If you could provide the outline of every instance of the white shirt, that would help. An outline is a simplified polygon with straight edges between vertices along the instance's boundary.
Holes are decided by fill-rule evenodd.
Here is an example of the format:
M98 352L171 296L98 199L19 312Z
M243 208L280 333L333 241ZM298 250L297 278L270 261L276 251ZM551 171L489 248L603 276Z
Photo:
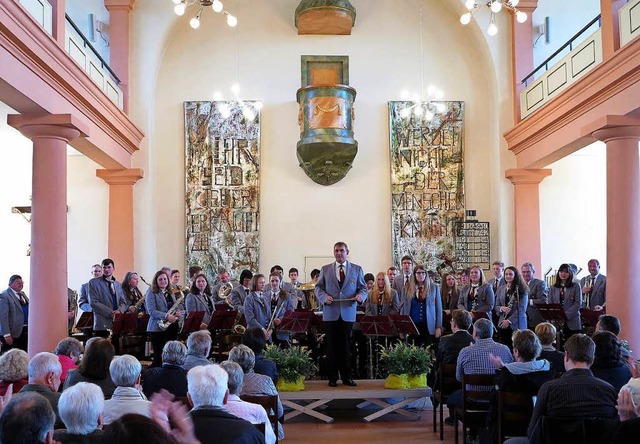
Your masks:
M343 263L335 262L335 271L337 280L340 281L340 267L341 265L345 268L343 268L345 276L346 279L347 267L347 261L346 261Z
M262 406L255 404L246 402L241 400L238 395L229 394L228 401L224 406L228 412L238 417L246 420L253 424L265 423L265 440L266 444L272 444L276 442L276 437L265 410Z

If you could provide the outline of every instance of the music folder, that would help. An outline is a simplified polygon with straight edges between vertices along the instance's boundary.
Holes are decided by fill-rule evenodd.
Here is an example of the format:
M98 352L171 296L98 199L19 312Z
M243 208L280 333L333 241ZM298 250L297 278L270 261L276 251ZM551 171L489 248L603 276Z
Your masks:
M231 330L235 323L236 318L238 311L222 311L216 310L213 314L210 322L208 328L210 331L221 330Z
M114 336L122 334L123 335L129 335L133 334L136 329L137 325L137 313L121 313L115 315L112 326L112 333Z
M555 321L559 322L564 323L568 320L564 311L563 304L538 304L537 307L544 320L548 322Z
M190 312L185 320L182 328L181 333L189 333L194 332L199 330L203 320L206 311L194 311Z
M314 313L311 311L299 311L288 311L284 314L279 327L279 331L291 333L305 333L309 330Z
M360 321L360 325L365 336L388 336L386 337L394 336L393 329L393 324L389 316L380 316L364 315Z
M418 335L419 333L413 321L409 315L389 315L389 317L393 323L394 327L398 334L411 335Z
M93 326L93 312L83 312L77 322L75 327L77 330L88 329L92 328Z

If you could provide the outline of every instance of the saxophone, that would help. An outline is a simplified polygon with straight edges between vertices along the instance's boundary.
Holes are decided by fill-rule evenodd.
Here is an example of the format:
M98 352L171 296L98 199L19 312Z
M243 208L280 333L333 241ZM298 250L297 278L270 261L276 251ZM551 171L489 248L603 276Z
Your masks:
M168 310L167 315L173 315L178 309L180 305L184 301L185 297L184 295L181 295L176 301L170 309ZM161 330L166 330L172 323L167 320L168 319L163 319L159 321L158 320L158 325Z

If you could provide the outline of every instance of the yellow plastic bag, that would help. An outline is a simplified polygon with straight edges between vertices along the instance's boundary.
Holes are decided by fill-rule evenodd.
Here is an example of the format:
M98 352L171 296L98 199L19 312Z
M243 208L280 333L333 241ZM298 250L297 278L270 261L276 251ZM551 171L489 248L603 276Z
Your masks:
M410 388L422 388L427 387L427 380L426 373L419 375L408 376L408 383Z
M385 381L385 388L394 389L404 389L409 388L408 376L406 374L398 375L390 374Z
M304 382L304 377L300 376L294 383L284 381L284 379L279 379L276 385L277 391L285 391L289 392L302 391L305 389Z

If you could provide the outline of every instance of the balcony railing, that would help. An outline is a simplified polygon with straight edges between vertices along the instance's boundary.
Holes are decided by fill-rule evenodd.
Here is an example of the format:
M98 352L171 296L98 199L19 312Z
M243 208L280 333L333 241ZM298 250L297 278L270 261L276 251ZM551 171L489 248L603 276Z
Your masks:
M74 61L78 63L90 77L120 109L123 109L123 93L119 86L120 80L115 73L77 26L68 15L65 14L67 23L66 30L65 46L67 51Z
M619 23L621 46L628 44L632 40L640 34L640 0L633 0L629 2L619 10Z
M521 117L525 118L557 95L571 84L602 62L602 36L599 28L589 36L581 43L574 47L575 42L580 38L597 23L600 24L600 15L589 23L526 77L521 81L526 87L521 93L520 99ZM550 62L568 48L570 52L549 68ZM536 78L537 73L541 73L540 77Z
M19 2L48 33L52 34L53 21L52 18L52 5L46 0L19 0Z

